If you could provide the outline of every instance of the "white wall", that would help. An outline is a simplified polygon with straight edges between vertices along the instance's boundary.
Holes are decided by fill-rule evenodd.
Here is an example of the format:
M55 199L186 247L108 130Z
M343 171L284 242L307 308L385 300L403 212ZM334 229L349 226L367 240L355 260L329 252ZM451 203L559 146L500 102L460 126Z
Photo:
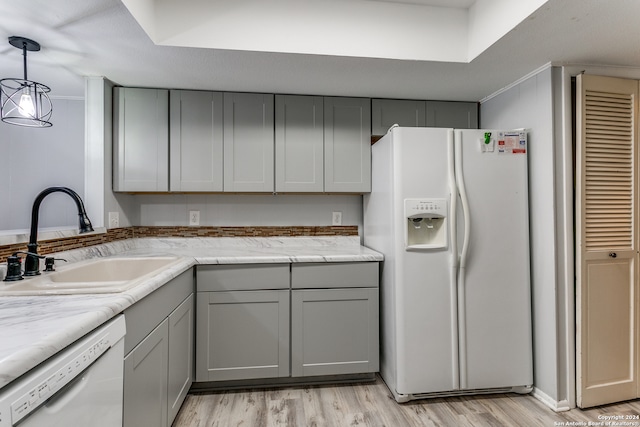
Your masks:
M530 219L534 353L534 385L539 396L558 409L564 409L570 402L572 393L566 377L573 374L561 360L568 350L564 344L568 331L564 330L564 308L557 294L568 285L559 281L558 259L564 257L564 250L557 245L558 233L562 232L563 224L558 224L556 194L558 190L556 179L562 181L562 177L556 177L556 157L554 80L558 80L556 69L548 67L482 103L480 108L481 128L526 128L530 130L528 144Z
M87 212L95 226L108 227L108 212L119 212L119 227L128 227L135 224L133 220L136 210L133 204L133 196L126 194L117 194L112 191L112 128L113 124L112 113L112 94L113 84L103 77L85 77L86 112L86 176L85 174L87 193L86 198Z
M23 230L29 229L33 202L39 192L50 186L66 186L71 188L83 197L84 191L84 167L85 163L84 140L84 99L53 99L52 128L30 128L10 125L0 121L0 234L12 234L12 230ZM55 193L46 197L41 206L39 220L39 227L77 228L78 222L76 205L66 194Z
M332 211L342 212L342 225L358 225L361 230L362 223L362 196L351 195L271 195L205 194L201 195L187 194L177 195L144 195L134 196L134 204L138 207L140 216L137 224L152 226L179 225L183 226L188 225L188 214L190 210L200 210L200 225L213 226L314 226L331 225Z

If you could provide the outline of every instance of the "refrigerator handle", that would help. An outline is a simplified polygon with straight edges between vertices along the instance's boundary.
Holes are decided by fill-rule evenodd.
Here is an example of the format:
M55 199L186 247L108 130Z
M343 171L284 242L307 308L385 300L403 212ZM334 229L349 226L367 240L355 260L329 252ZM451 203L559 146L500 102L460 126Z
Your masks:
M454 145L454 137L453 130L450 129L447 136L448 140L448 171L449 203L449 228L452 260L451 265L454 270L457 271L458 265L457 230L457 196L455 172ZM455 275L454 277L454 285L455 283Z
M460 253L459 266L460 269L465 269L468 252L470 231L470 217L468 201L462 170L462 151L461 144L462 136L460 131L457 131L455 136L455 176L462 207L464 223L464 233L462 249Z
M451 313L452 359L459 360L458 312L457 299L457 295L458 291L457 286L458 260L457 237L457 195L455 177L454 136L454 132L452 128L447 132L448 151L447 155L448 167L449 207L449 226L451 250L450 248L451 260L450 277ZM459 387L460 379L459 364L453 363L452 383Z
M467 383L466 319L465 284L465 269L469 244L470 226L470 217L467 194L462 171L462 133L456 130L455 137L455 175L458 193L459 193L462 206L464 225L464 233L463 242L458 265L457 292L458 340L458 365L459 383L460 389L467 389Z

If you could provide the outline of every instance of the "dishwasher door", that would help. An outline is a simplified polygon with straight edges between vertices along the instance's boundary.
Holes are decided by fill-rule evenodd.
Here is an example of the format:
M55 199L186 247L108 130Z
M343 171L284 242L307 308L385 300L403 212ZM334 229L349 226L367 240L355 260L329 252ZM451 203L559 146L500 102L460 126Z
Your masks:
M107 324L102 326L43 363L0 391L0 427L10 426L31 427L67 427L71 426L122 427L124 335L125 329L123 316L119 316Z

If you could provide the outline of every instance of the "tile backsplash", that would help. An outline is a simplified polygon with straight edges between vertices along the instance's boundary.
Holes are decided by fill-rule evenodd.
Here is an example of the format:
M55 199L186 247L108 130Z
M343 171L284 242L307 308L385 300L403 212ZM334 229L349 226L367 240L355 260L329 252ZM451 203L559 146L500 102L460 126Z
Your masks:
M246 226L242 227L210 226L195 227L179 226L137 226L122 228L109 229L106 233L81 235L70 237L39 241L38 252L42 255L92 246L132 238L155 237L303 237L318 236L358 236L358 225L353 226ZM26 242L16 244L0 245L0 262L4 262L8 256L17 251L27 251Z

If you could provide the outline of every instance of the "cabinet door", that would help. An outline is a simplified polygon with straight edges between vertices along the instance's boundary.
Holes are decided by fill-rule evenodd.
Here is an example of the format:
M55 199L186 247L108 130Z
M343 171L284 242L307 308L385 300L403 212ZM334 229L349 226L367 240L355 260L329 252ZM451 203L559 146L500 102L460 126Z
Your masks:
M274 188L274 115L273 94L224 93L224 191L233 192L272 192Z
M168 332L168 322L166 319L155 329L137 346L124 358L124 386L123 427L167 427L167 386Z
M469 129L478 129L478 104L471 102L426 101L426 126L431 127Z
M284 377L289 376L289 290L264 291L198 292L197 299L196 381L210 381Z
M293 290L292 295L291 368L293 377L307 376L378 372L379 368L379 319L378 288L361 288L353 289Z
M390 127L395 124L405 127L424 127L426 124L426 101L408 100L382 99L372 99L372 135L385 135Z
M170 191L223 191L223 94L218 92L188 91L172 90L170 96Z
M114 191L144 191L149 192L168 191L169 152L168 145L168 90L128 88L116 87L114 91L114 158L113 185Z
M177 308L168 317L168 389L167 401L168 419L168 425L172 424L193 382L194 363L194 318L195 314L194 295L192 294Z
M325 153L325 192L339 192L362 193L371 191L371 127L370 98L347 98L325 97L324 101Z
M276 192L323 192L324 182L323 134L324 130L323 113L323 98L318 96L293 96L277 95L275 99L276 107L275 117L276 123L276 141L275 145L276 153Z

